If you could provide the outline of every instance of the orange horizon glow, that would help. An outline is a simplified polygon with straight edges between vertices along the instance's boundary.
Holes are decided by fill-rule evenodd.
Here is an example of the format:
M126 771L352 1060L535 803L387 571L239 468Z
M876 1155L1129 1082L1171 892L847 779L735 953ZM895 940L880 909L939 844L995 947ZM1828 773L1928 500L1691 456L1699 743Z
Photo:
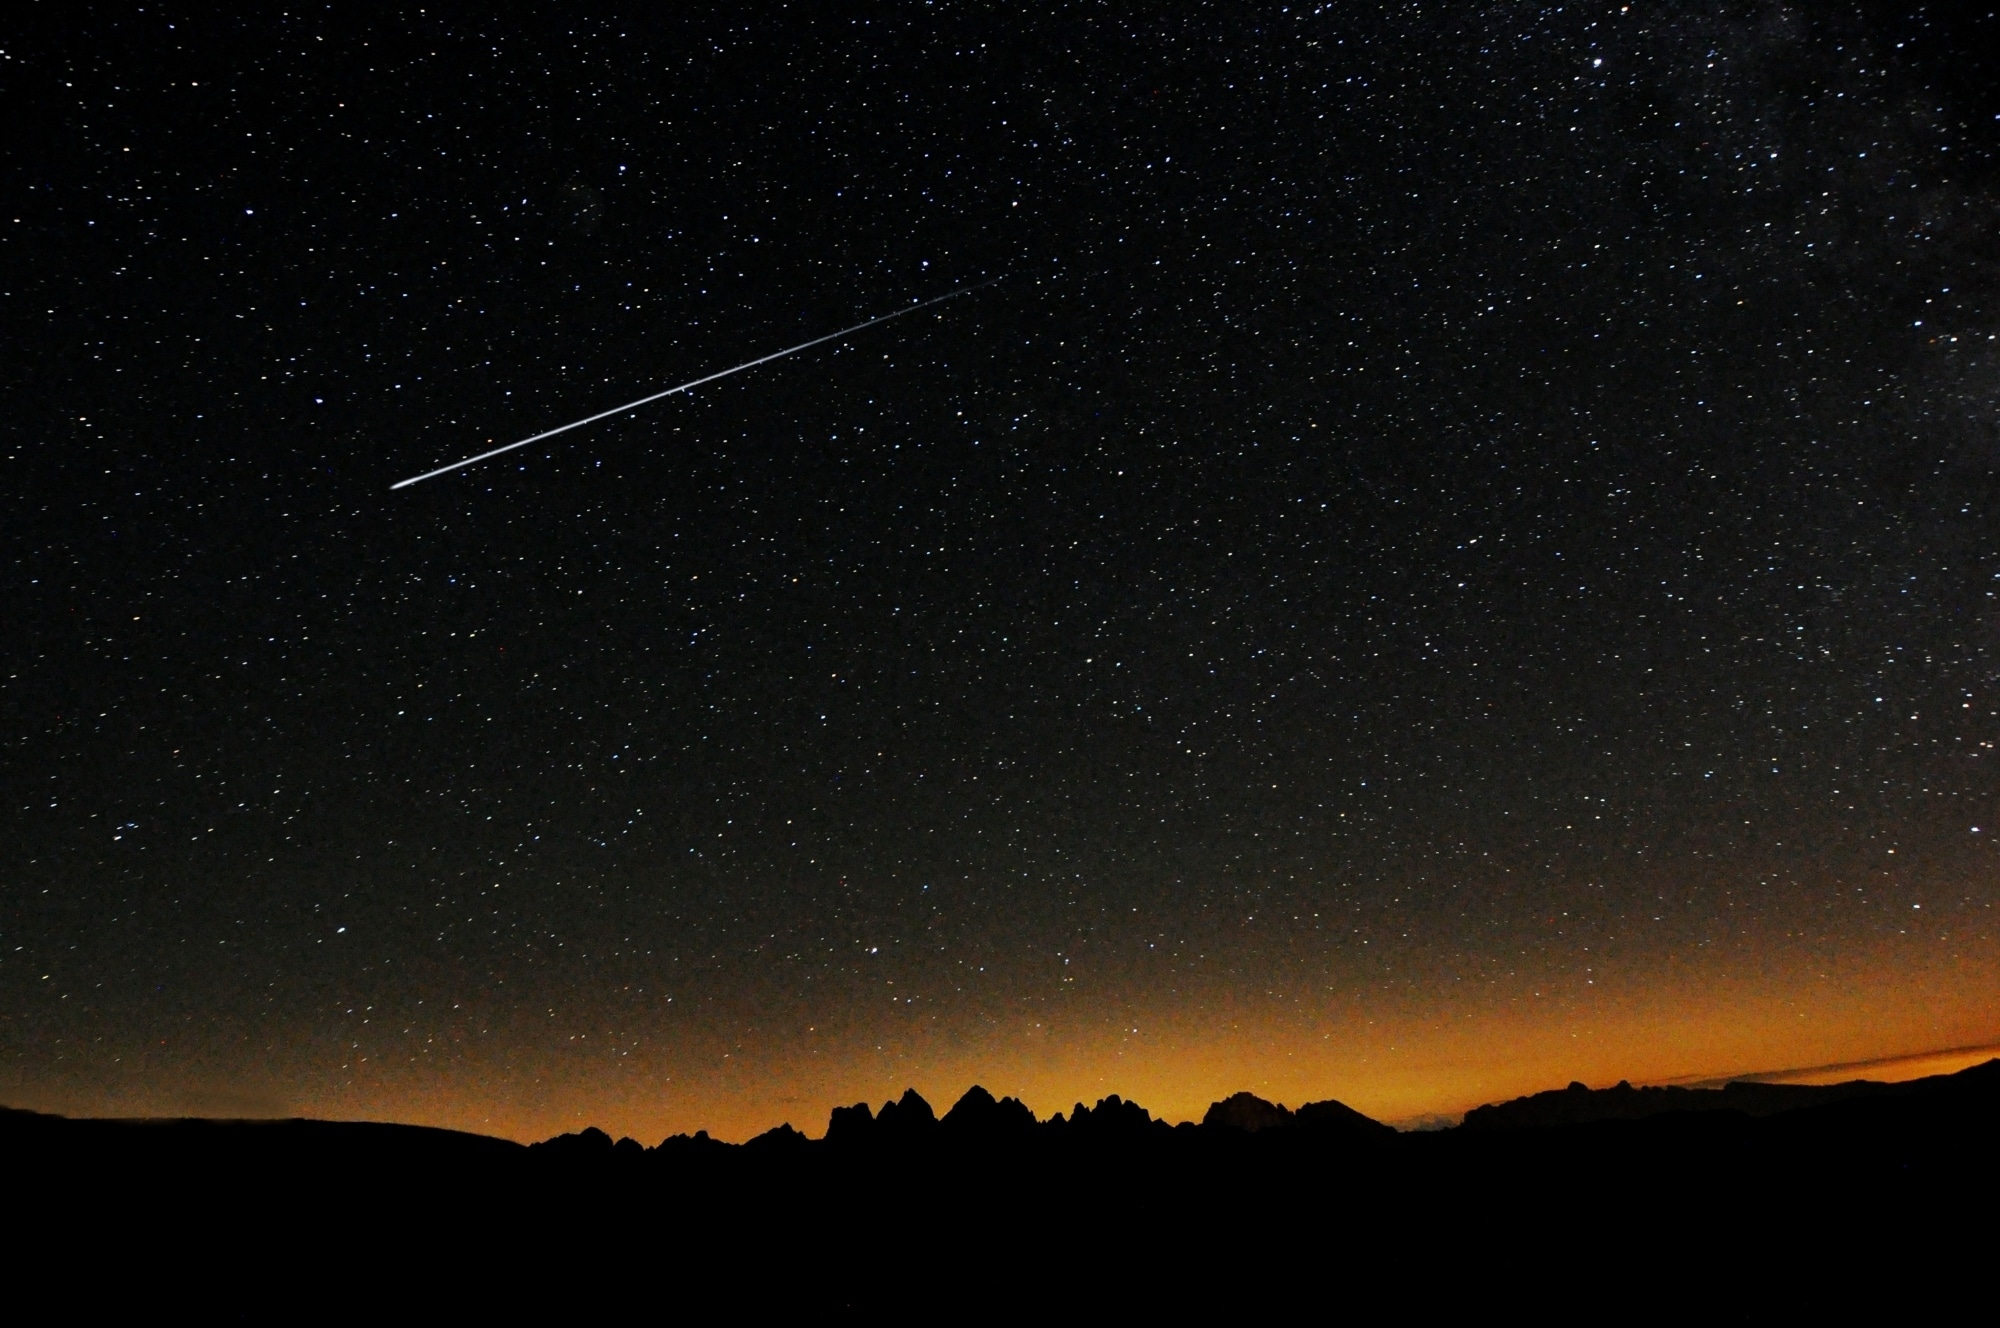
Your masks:
M1210 1103L1242 1089L1290 1106L1330 1098L1402 1127L1448 1122L1473 1106L1567 1085L1715 1083L1732 1077L1803 1083L1947 1073L2000 1054L2000 964L1965 951L1922 967L1888 951L1837 965L1817 958L1786 975L1666 964L1587 981L1526 978L1518 989L1469 995L1360 999L1351 991L1252 1005L1232 996L1147 1007L1102 996L1061 1020L1040 1009L972 1032L919 1017L821 1039L819 1027L759 1030L756 1038L620 1056L519 1042L467 1048L448 1068L378 1059L353 1066L346 1083L313 1085L310 1064L301 1064L290 1093L277 1072L261 1084L154 1081L116 1094L15 1083L0 1092L11 1105L78 1115L300 1116L401 1121L533 1141L591 1125L647 1143L699 1130L737 1142L785 1122L817 1138L835 1105L882 1102L913 1086L942 1114L972 1084L1025 1101L1040 1118L1116 1093L1169 1121L1198 1120ZM310 1047L273 1056L273 1066L312 1061Z

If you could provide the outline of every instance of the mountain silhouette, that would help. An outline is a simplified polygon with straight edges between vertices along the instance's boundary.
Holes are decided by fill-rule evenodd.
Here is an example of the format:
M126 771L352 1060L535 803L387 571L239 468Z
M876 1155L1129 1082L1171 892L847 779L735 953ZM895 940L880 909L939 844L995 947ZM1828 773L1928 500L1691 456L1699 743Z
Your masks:
M1032 1138L1037 1126L1033 1113L1024 1103L1012 1097L997 1100L983 1087L974 1084L944 1116L941 1123L947 1136L960 1144L1017 1142Z
M1303 1104L1295 1114L1296 1123L1303 1129L1324 1136L1344 1135L1378 1140L1395 1134L1395 1130L1335 1100L1329 1099Z
M2000 1176L2000 1060L1955 1074L1897 1084L1551 1091L1476 1110L1459 1129L1403 1135L1333 1100L1288 1107L1242 1092L1213 1103L1200 1122L1171 1125L1117 1094L1038 1120L1024 1104L974 1085L940 1118L914 1089L880 1106L836 1106L820 1139L784 1123L740 1145L682 1133L649 1148L591 1126L531 1146L425 1127L309 1121L106 1121L0 1110L0 1153L10 1212L0 1258L57 1286L131 1289L134 1305L197 1304L240 1317L357 1317L394 1288L399 1307L445 1315L768 1314L842 1316L863 1312L1186 1314L1309 1311L1329 1304L1457 1313L1544 1306L1553 1295L1624 1297L1640 1314L1854 1309L1876 1293L1889 1314L1948 1282L1923 1270L1980 1267L1994 1233L1988 1198Z
M1381 1138L1395 1134L1393 1129L1335 1100L1305 1103L1295 1112L1282 1105L1269 1102L1246 1091L1235 1094L1210 1105L1202 1120L1203 1128L1253 1134L1269 1130L1299 1130L1320 1137L1343 1135L1353 1138Z
M1226 1129L1253 1134L1266 1129L1291 1128L1297 1122L1294 1114L1283 1106L1269 1102L1244 1090L1214 1103L1209 1107L1202 1120L1204 1127Z
M930 1104L913 1089L906 1089L899 1099L885 1103L874 1118L873 1129L876 1138L887 1141L907 1142L925 1139L938 1127L938 1120Z
M754 1137L743 1144L744 1148L770 1153L790 1152L809 1145L811 1141L787 1122Z
M1611 1120L1637 1120L1676 1112L1733 1111L1757 1118L1853 1098L1916 1091L1905 1084L1886 1084L1862 1079L1831 1085L1815 1086L1733 1081L1714 1089L1671 1086L1635 1088L1624 1080L1609 1089L1593 1090L1577 1081L1560 1090L1551 1090L1467 1111L1463 1126L1475 1130L1527 1128Z
M869 1106L864 1102L849 1106L832 1108L828 1129L824 1137L826 1143L838 1146L850 1146L872 1139L875 1121Z
M1165 1122L1156 1119L1140 1105L1114 1094L1100 1099L1093 1108L1077 1102L1066 1118L1059 1112L1048 1124L1051 1129L1068 1140L1118 1145L1150 1140L1172 1132L1172 1127Z

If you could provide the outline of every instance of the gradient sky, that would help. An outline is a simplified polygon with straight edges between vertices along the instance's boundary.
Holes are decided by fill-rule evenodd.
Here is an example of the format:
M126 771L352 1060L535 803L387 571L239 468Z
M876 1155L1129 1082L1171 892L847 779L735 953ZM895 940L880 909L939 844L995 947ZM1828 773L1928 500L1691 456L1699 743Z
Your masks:
M941 1106L975 1081L1049 1112L1115 1091L1177 1119L1238 1088L1406 1119L1551 1086L1829 1065L2000 1041L1996 785L2000 422L2000 32L1983 6L1536 5L846 6L641 7L624 19L336 6L257 21L194 8L40 10L1 52L0 235L0 1102L80 1113L322 1114L444 1123L529 1138L592 1122L646 1140L702 1126L730 1138L914 1085ZM406 492L403 477L967 283L996 287Z

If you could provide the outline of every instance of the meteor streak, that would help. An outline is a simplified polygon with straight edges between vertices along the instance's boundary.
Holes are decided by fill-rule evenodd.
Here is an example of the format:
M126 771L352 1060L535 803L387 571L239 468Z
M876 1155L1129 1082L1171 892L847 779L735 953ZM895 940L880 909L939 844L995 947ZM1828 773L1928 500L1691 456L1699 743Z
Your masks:
M982 283L958 289L797 344L746 362L646 396L392 484L391 491L399 490L458 470L526 446L791 355L818 345L847 337L877 325L979 290L996 283L1000 277Z

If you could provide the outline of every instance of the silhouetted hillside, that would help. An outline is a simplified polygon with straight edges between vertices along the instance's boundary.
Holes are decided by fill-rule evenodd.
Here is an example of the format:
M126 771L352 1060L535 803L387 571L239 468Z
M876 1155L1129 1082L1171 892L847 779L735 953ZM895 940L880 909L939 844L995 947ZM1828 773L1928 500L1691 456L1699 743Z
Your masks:
M1032 1112L1025 1104L1012 1097L996 1100L982 1087L974 1084L948 1112L941 1123L949 1136L970 1143L1015 1143L1031 1137L1037 1124Z
M1295 1112L1246 1092L1239 1092L1210 1106L1202 1121L1204 1128L1230 1130L1251 1134L1274 1129L1299 1129L1322 1137L1379 1138L1395 1133L1393 1129L1333 1100L1304 1104Z
M1734 1111L1756 1118L1861 1096L1908 1091L1910 1086L1860 1080L1825 1086L1770 1084L1747 1081L1731 1082L1719 1088L1655 1087L1635 1088L1625 1081L1609 1089L1593 1090L1575 1081L1568 1086L1467 1111L1462 1127L1474 1130L1510 1129L1575 1124L1607 1120L1636 1120L1675 1112Z
M1116 1095L1038 1121L1022 1103L973 1087L940 1118L920 1095L834 1109L823 1139L784 1124L740 1146L681 1134L650 1148L591 1128L528 1147L449 1131L319 1122L91 1121L0 1111L13 1267L59 1269L77 1285L127 1289L149 1307L165 1292L261 1318L281 1302L363 1315L394 1287L429 1287L429 1301L398 1289L396 1305L458 1315L603 1312L818 1315L854 1312L1219 1313L1362 1305L1483 1311L1600 1294L1664 1313L1750 1307L1790 1313L1836 1287L1846 1309L1874 1290L1908 1299L1910 1270L1983 1258L1995 1231L1987 1198L2000 1173L2000 1060L1949 1077L1833 1089L1563 1090L1483 1109L1457 1130L1401 1135L1334 1101L1289 1108L1243 1092L1213 1104L1200 1124L1170 1125Z
M0 1147L12 1170L59 1158L105 1165L244 1165L277 1169L301 1166L383 1169L433 1166L457 1168L502 1168L528 1153L520 1144L487 1136L430 1127L370 1122L334 1122L304 1119L266 1120L214 1120L198 1118L128 1119L78 1119L0 1107Z

